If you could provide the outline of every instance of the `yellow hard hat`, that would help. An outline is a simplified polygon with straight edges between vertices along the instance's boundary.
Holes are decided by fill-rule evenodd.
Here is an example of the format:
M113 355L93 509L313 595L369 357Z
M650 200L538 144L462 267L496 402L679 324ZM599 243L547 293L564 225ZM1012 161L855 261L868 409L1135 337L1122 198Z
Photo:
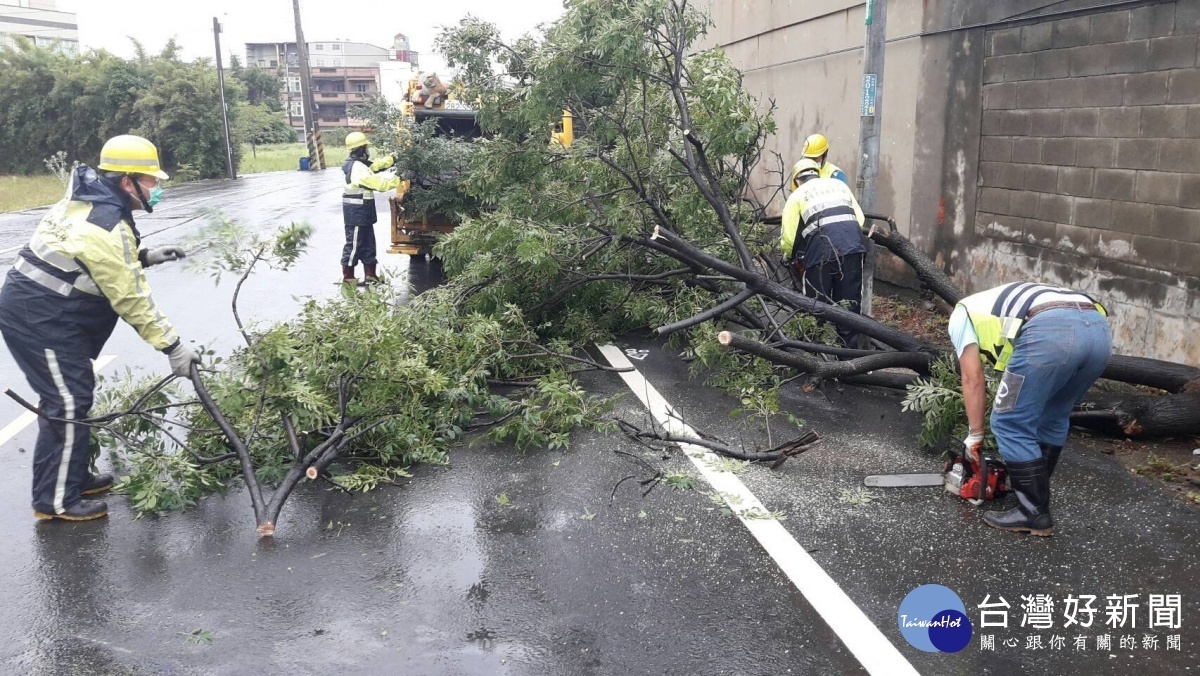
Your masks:
M820 166L816 160L807 157L798 161L793 167L790 180L792 187L795 188L798 184L800 176L805 173L810 173L819 174Z
M165 181L170 177L161 170L159 156L156 146L145 138L134 135L119 135L108 140L102 148L98 170L143 174L154 176Z
M813 134L806 139L803 150L802 156L808 158L817 158L827 153L829 146L826 137L821 134Z
M345 145L348 150L352 150L359 147L371 145L364 133L355 131L347 135L345 139Z

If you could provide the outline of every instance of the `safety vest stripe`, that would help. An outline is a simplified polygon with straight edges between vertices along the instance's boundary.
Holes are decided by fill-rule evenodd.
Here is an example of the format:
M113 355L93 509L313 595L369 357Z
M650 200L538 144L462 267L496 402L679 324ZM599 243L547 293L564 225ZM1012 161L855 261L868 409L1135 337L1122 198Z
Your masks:
M27 278L42 286L63 296L69 296L74 286L69 282L60 279L37 267L24 257L19 257L13 268Z
M42 261L66 273L76 272L80 269L78 263L69 257L50 248L46 242L39 237L35 236L29 243L29 247L33 254Z
M815 232L818 228L842 222L853 222L857 223L857 217L853 214L843 214L841 215L826 216L815 220L802 231L801 237L806 238Z

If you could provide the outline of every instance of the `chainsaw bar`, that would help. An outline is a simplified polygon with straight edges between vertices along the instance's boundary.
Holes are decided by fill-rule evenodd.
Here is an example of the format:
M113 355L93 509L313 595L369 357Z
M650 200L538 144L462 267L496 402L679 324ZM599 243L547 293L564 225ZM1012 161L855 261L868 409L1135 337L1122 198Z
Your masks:
M943 486L945 482L945 476L941 473L909 473L907 474L875 475L867 476L864 481L865 486L870 487L926 487Z

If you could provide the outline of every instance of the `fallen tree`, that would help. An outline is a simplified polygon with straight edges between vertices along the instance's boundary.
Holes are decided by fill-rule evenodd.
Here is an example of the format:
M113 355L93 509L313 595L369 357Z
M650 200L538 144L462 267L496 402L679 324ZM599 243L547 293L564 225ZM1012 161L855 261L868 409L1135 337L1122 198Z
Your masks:
M764 139L774 131L772 102L759 102L742 89L740 76L720 51L693 47L709 24L684 0L647 0L630 4L579 2L542 40L504 44L493 26L469 19L443 33L439 44L472 99L483 102L479 120L496 137L481 148L469 185L489 209L444 242L442 254L452 275L478 282L519 277L519 282L495 286L475 300L486 308L512 302L540 320L543 333L576 335L580 320L601 332L627 320L644 321L696 357L697 366L723 371L715 380L734 393L766 382L762 373L745 377L730 374L758 359L783 368L773 377L778 383L800 376L811 389L830 379L903 388L929 373L933 362L949 353L898 329L797 293L778 260L776 235L762 217L766 205L756 201L750 180L761 160ZM910 266L923 285L952 307L964 296L947 274L897 229L892 219L874 215L870 238ZM1200 376L1200 368L1117 355L1104 377L1179 393ZM548 146L535 130L564 105L574 117L579 135L571 148ZM1147 436L1200 431L1200 414L1192 428L1142 413L1139 425L1121 424L1123 431ZM881 350L857 351L823 344L836 342L820 329L826 322L868 336ZM1148 408L1130 405L1088 405L1087 419L1124 420ZM1185 397L1154 407L1186 410L1193 400ZM515 262L494 244L515 241ZM780 188L787 164L778 157Z
M230 308L245 345L226 358L204 352L204 364L192 368L189 388L174 377L128 377L100 388L92 419L67 421L89 427L122 478L113 489L127 494L138 513L183 509L239 479L245 487L260 536L273 536L288 498L306 481L321 481L338 490L366 490L406 475L405 468L416 462L446 463L448 448L472 433L527 447L566 448L572 428L610 429L606 402L585 393L572 376L586 370L620 370L594 362L566 341L542 341L516 311L486 317L462 311L458 301L464 290L453 283L400 305L388 285L305 304L296 318L267 326L245 323L237 304L255 267L266 265L287 270L305 249L311 228L300 223L287 226L268 238L219 217L215 224L198 234L189 262L216 275L238 274ZM9 390L8 395L39 415L45 414Z
M654 328L682 350L695 371L742 402L742 412L765 419L769 449L738 448L706 434L698 444L732 457L780 463L818 441L806 434L779 445L770 440L772 416L789 417L779 404L780 387L797 378L813 389L830 380L905 388L922 376L940 382L925 387L940 426L959 424L953 368L943 350L897 328L799 294L779 262L777 234L761 219L767 208L752 189L766 138L774 132L773 105L745 94L739 74L721 51L697 48L709 22L685 0L576 0L546 33L504 44L494 26L469 18L442 33L438 46L459 77L489 136L455 159L455 170L467 172L439 197L480 209L437 246L450 282L401 306L386 287L308 303L292 321L261 327L245 326L237 310L237 296L255 265L294 262L305 238L293 227L266 241L225 222L206 236L210 271L241 274L231 307L246 345L223 361L210 353L192 376L193 397L172 378L129 381L101 389L95 418L77 422L101 431L134 508L141 513L183 508L239 479L245 483L260 534L273 534L288 496L306 481L323 481L342 490L362 490L397 479L411 462L445 462L449 448L473 433L524 447L564 447L574 427L610 430L605 403L585 394L573 375L603 367L581 355L586 344L632 330ZM1081 412L1088 422L1116 424L1124 434L1180 433L1197 402L1190 392L1151 401L1132 396L1099 403ZM933 291L951 305L961 296L947 276L889 223L870 237L909 263ZM1106 376L1183 392L1197 379L1193 367L1115 358ZM546 131L565 106L576 123L573 145L549 144ZM855 350L837 345L833 324L869 336L882 350ZM622 426L636 443L678 444L696 441ZM777 173L782 187L787 163L777 156Z

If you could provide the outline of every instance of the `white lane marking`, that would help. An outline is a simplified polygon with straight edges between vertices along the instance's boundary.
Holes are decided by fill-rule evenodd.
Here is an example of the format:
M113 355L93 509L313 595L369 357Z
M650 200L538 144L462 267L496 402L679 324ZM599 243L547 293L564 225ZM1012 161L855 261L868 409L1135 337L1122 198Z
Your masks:
M891 676L918 675L917 671L890 641L778 521L771 519L752 519L744 516L747 512L762 513L767 512L759 500L733 473L711 469L716 454L700 446L681 444L682 449L709 484L725 498L728 505L805 598L870 674ZM618 373L663 428L673 435L699 438L695 431L680 420L680 416L638 370ZM619 348L612 345L597 345L612 367L633 368Z
M17 418L0 430L0 445L1 447L21 432L28 426L37 420L37 415L27 410L21 413ZM94 361L94 370L97 374L117 357L114 355L102 355Z

